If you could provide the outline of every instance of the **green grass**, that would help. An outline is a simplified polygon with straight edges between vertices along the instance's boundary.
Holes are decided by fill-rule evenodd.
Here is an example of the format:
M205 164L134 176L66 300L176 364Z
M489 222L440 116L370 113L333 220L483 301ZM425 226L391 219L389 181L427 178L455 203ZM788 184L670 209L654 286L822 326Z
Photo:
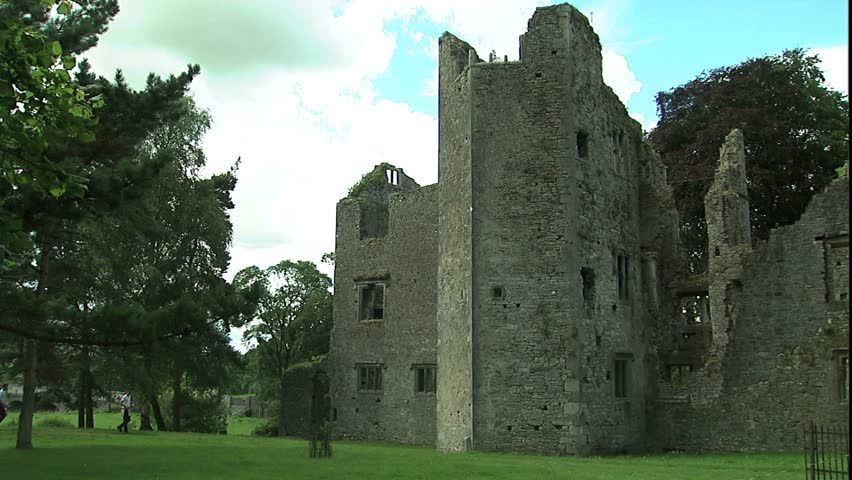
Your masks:
M37 430L39 426L50 427L66 426L72 428L77 428L77 412L35 412L34 417L34 426ZM265 419L248 417L230 417L228 421L228 435L251 435L256 425L266 420ZM116 427L122 422L122 414L117 411L110 412L96 411L94 420L96 430L110 430L117 431ZM16 430L19 412L14 410L0 425L0 431L11 429ZM139 430L140 421L138 413L133 413L129 426L130 430Z
M4 423L0 429L0 463L5 478L36 479L102 479L119 477L123 480L146 479L173 480L246 479L428 479L455 478L491 479L656 480L679 479L697 480L802 479L803 462L800 454L724 454L702 455L668 454L603 457L551 457L486 453L440 454L432 448L341 441L333 443L334 455L331 459L309 459L307 453L307 442L299 439L134 431L126 435L110 429L79 430L75 428L35 427L34 449L27 451L14 450L15 430Z

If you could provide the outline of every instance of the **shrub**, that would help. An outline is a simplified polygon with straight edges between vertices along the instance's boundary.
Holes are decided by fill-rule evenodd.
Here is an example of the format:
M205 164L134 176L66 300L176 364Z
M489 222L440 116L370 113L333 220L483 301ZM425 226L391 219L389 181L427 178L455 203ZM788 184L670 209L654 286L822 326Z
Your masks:
M252 432L252 435L258 436L269 437L274 437L278 436L278 424L277 419L267 419L267 420L257 425Z
M182 404L181 426L181 430L187 432L227 434L227 429L228 407L223 404L220 397L214 392L190 396L184 396Z
M39 421L37 424L39 427L60 428L75 428L68 420L62 418L56 417L49 417Z

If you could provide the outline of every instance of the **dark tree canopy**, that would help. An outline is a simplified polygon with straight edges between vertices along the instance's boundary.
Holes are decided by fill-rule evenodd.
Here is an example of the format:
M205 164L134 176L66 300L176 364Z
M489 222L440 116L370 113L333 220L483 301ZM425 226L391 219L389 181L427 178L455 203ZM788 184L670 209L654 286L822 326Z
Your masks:
M792 49L780 54L747 60L740 64L704 72L695 79L670 91L658 93L656 99L660 121L649 138L666 165L682 223L682 240L695 269L701 271L706 265L706 235L703 199L712 181L721 146L726 135L734 128L742 129L745 137L746 159L753 238L765 240L771 228L796 222L813 195L821 191L836 175L836 171L848 160L849 150L848 136L849 118L848 99L842 94L827 88L818 56L807 55L803 49Z

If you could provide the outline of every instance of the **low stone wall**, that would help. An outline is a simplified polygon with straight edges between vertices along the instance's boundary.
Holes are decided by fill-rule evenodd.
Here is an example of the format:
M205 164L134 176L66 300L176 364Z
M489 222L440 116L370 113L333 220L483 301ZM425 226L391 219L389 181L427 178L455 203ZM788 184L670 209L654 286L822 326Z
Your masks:
M327 387L325 376L325 361L322 359L315 362L296 365L287 370L284 375L285 387L285 392L282 400L285 414L284 421L285 433L289 436L309 437L313 409L325 410L325 417L328 413L327 408L328 403L327 398L316 398L327 396L327 388L317 390L317 382L324 382Z

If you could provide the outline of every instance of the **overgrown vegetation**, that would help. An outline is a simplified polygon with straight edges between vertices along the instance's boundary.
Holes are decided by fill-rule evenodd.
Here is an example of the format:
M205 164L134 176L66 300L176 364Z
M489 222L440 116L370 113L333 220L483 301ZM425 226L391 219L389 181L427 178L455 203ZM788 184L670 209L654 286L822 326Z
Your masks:
M812 196L824 189L849 159L849 103L844 94L827 88L817 55L809 55L802 49L792 49L780 54L751 59L737 65L714 69L681 86L657 94L656 100L660 119L656 128L650 133L650 139L667 167L681 222L681 240L695 272L706 270L706 228L703 199L711 184L724 138L734 128L742 129L745 141L751 224L754 239L766 239L770 229L795 222L803 212Z
M387 169L394 169L397 167L385 162L379 165L372 171L363 175L359 181L350 188L348 195L350 197L356 196L366 189L380 188L389 182L388 181L386 174Z

